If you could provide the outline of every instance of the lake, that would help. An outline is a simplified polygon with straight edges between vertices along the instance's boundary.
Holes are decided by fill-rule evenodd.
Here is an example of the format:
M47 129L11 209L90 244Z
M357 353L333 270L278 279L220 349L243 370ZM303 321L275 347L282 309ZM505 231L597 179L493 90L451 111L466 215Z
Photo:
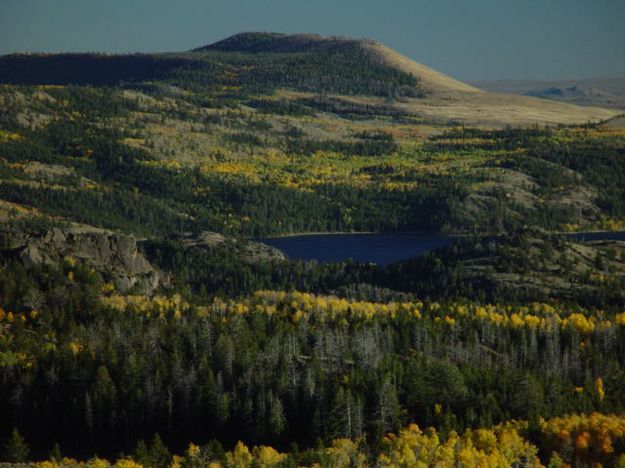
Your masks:
M369 234L335 234L301 235L261 239L265 243L279 249L292 259L315 260L322 262L338 262L350 260L375 263L383 265L415 256L453 243L463 237L437 234L398 233L373 233ZM577 242L602 240L625 240L625 232L586 232L584 233L567 233L566 236Z
M337 234L303 235L264 239L260 241L277 248L293 259L316 260L320 262L338 262L350 260L375 263L383 265L415 256L428 251L453 243L458 237L439 234L391 233L373 233L371 234Z
M625 241L625 231L616 231L612 232L590 232L568 233L564 235L572 240L579 242L589 241L612 240L616 240Z

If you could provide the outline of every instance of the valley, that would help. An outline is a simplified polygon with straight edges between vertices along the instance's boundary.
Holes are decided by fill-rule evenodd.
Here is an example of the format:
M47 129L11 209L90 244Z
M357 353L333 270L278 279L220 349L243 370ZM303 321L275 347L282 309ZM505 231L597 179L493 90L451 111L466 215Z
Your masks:
M242 33L189 51L154 54L13 54L0 57L0 371L0 437L7 439L7 462L39 461L36 466L285 466L592 466L625 464L625 239L625 131L620 110L485 91L423 66L374 40L300 34Z

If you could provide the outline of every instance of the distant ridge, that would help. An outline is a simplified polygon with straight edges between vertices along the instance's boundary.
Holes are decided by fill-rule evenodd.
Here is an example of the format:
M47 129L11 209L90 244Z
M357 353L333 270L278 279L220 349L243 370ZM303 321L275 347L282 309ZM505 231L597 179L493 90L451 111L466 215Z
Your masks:
M354 39L338 36L323 36L315 34L288 34L265 32L244 32L229 37L212 44L193 49L192 52L209 51L259 53L288 53L309 52L317 50L328 50L351 46L360 46L367 43L375 43L373 39Z
M310 34L286 34L267 32L244 32L192 50L168 53L122 55L85 53L63 54L16 54L0 56L0 84L31 85L85 85L130 88L162 93L184 90L194 94L243 101L260 96L275 96L281 93L293 100L308 99L314 95L342 97L358 105L378 105L391 106L394 112L400 112L438 121L450 121L489 126L544 124L576 124L609 119L619 113L604 107L582 106L532 97L484 91L425 66L374 40ZM595 104L598 93L569 92L563 94L585 99L574 103ZM614 100L612 96L602 95L598 105Z
M505 79L501 80L476 82L474 85L491 92L509 93L567 102L578 105L593 106L625 110L625 76L619 77L587 78L552 80L533 80Z
M373 39L367 38L357 39L339 36L323 36L315 34L288 34L265 32L243 32L214 43L194 49L191 52L213 51L251 53L309 53L317 51L335 51L347 48L357 48L369 55L371 59L402 72L407 73L419 79L421 84L430 92L449 91L483 92L477 88L461 82L416 62Z

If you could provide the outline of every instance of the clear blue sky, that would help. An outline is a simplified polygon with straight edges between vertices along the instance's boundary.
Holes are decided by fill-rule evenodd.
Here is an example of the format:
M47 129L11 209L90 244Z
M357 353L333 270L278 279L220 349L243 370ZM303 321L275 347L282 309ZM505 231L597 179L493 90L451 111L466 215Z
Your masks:
M625 0L0 0L0 54L24 51L64 51L145 52L185 50L209 43L242 31L302 32L375 38L418 61L463 80L510 78L530 78L549 79L602 76L625 76Z

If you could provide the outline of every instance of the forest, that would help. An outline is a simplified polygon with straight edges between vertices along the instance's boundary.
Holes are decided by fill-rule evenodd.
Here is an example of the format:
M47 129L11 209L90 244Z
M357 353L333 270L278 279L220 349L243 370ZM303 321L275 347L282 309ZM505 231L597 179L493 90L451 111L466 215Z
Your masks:
M208 456L224 463L224 447L234 447L240 439L253 446L270 446L289 455L290 463L296 463L299 456L318 460L340 440L362 441L364 462L391 455L384 434L401 432L412 421L436 431L424 434L448 440L475 428L512 428L507 421L527 421L514 429L528 444L521 453L548 459L558 452L543 425L570 412L617 414L623 413L625 314L537 302L517 305L456 300L425 302L404 297L378 302L296 292L261 290L240 299L219 299L189 302L179 294L153 296L119 295L92 270L67 257L62 267L26 271L20 263L9 264L0 284L5 306L1 312L4 434L17 425L26 436L32 453L43 457L57 446L71 456L86 459L95 453L109 457L122 453L141 456L144 440L181 454L190 440L207 444ZM613 450L563 452L559 456L613 460ZM35 290L46 291L37 311L24 309L24 295ZM622 450L623 436L592 427ZM318 447L301 455L295 447ZM161 428L155 440L154 427Z
M366 54L360 41L247 33L185 53L114 55L82 54L0 56L0 352L0 460L49 468L64 466L172 467L561 466L625 466L625 244L621 241L582 242L564 234L598 230L619 231L625 227L625 131L606 122L578 125L484 128L428 118L401 107L402 99L420 99L428 93L418 79ZM266 236L340 232L419 232L457 234L456 243L388 266L354 261L326 263L290 259L260 243Z

